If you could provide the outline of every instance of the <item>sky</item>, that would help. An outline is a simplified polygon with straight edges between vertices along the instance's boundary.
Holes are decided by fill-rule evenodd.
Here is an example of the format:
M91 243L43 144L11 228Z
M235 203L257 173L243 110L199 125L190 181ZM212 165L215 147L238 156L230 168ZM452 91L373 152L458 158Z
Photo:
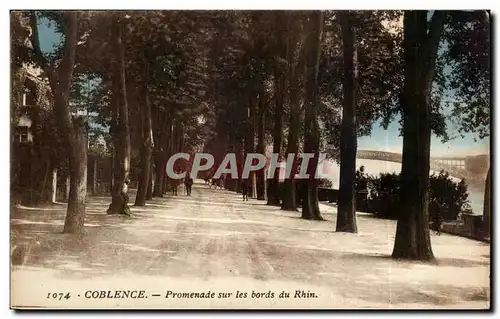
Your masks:
M439 157L454 156L464 156L484 154L489 154L489 139L479 140L477 134L466 134L463 138L457 137L443 144L440 139L433 135L431 139L431 156ZM402 138L399 134L400 125L396 120L390 124L387 130L379 127L380 123L375 124L372 130L371 136L358 138L358 149L387 151L392 152L402 153ZM454 124L448 121L450 135L456 135L458 134ZM476 142L474 138L478 139Z
M431 156L463 156L483 154L489 154L489 139L479 140L477 134L466 134L464 138L458 136L456 126L448 118L448 131L450 136L457 136L446 143L442 143L440 139L433 135L431 142ZM380 123L375 123L372 129L371 136L363 137L358 140L358 149L386 151L402 153L402 138L399 134L399 126L398 119L395 119L389 126L387 130L380 127ZM41 20L39 24L40 45L43 52L51 52L54 46L61 42L61 35L55 32L53 28L47 25L47 21Z

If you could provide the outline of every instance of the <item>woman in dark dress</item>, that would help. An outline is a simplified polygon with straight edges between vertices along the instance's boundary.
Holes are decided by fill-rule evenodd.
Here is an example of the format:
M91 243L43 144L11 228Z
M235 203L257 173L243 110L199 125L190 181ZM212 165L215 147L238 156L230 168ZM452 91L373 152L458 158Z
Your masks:
M191 175L187 175L184 181L184 182L186 189L187 196L191 196L191 191L193 183L193 179L189 176Z
M243 197L243 201L248 201L249 183L247 179L243 179L242 181L241 190Z

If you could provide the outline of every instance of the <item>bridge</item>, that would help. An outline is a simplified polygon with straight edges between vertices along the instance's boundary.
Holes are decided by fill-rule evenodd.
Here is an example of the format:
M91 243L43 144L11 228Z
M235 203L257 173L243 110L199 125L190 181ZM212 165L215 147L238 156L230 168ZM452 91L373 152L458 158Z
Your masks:
M469 183L477 183L484 182L486 173L489 166L489 155L477 155L479 156L449 157L431 157L430 162L430 169L434 171L439 171L444 170L451 176L461 179L465 179ZM399 163L402 163L402 154L392 152L369 150L357 150L357 158L360 159L376 160Z

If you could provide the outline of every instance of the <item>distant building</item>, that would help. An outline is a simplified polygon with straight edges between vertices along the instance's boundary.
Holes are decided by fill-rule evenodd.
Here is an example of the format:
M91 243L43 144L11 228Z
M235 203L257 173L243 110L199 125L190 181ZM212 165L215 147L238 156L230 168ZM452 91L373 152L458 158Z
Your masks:
M32 125L32 113L37 111L38 94L42 86L49 86L44 80L40 78L41 70L37 68L28 65L24 65L19 72L18 76L20 80L21 86L20 88L13 88L13 92L17 92L17 96L13 96L14 109L18 116L17 125L13 128L12 141L16 144L23 144L33 142L33 135L31 127Z
M19 200L27 204L33 204L51 199L53 201L65 200L69 192L68 172L64 159L60 160L61 153L59 152L55 161L54 155L47 151L46 141L36 139L39 134L45 134L53 129L50 125L55 125L51 118L52 96L48 81L43 77L41 69L27 65L23 65L14 76L12 83L11 116L11 191L14 197L19 197L15 201ZM88 187L89 193L110 191L110 184L111 160L102 155L107 151L106 143L103 137L93 137L92 146L99 154L88 154ZM46 112L41 120L42 110ZM90 117L94 114L84 114Z

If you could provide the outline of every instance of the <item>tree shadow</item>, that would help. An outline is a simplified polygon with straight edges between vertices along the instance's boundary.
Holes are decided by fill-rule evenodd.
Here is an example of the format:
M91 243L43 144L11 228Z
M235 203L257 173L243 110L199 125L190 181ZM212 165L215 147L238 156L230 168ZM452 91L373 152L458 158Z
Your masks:
M341 258L351 259L369 262L386 261L392 261L396 262L401 265L404 265L410 267L414 265L431 265L441 267L453 267L466 268L482 266L488 266L491 264L486 261L479 261L467 259L451 258L446 257L442 258L437 257L435 261L424 261L401 259L394 259L391 255L387 254L375 253L346 253L341 256Z
M173 208L173 206L169 205L151 204L149 203L145 206L140 206L130 205L131 212L138 211L144 212L150 210L149 208L161 208L166 210L169 209Z
M425 287L416 285L404 284L389 284L386 290L380 295L375 294L368 292L359 292L355 295L364 300L374 302L381 302L383 297L387 299L387 303L394 305L419 305L419 309L424 305L443 307L443 306L460 305L465 302L486 302L490 300L490 293L488 288L482 287L469 287L467 288L448 285L437 284L433 285L426 284Z
M483 266L489 266L491 262L487 261L477 261L468 259L450 258L438 258L437 260L437 264L438 266L449 267L454 267L465 268Z

